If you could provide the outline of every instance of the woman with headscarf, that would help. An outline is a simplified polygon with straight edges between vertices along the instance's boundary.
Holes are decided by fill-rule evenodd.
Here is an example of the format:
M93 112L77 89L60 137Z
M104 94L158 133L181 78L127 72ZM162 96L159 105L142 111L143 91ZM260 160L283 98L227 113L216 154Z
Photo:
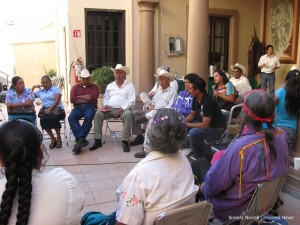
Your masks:
M282 130L277 129L272 126L273 120L275 116L275 104L270 94L262 90L255 90L246 95L243 104L243 110L242 114L244 122L247 126L248 130L243 132L238 138L229 145L220 159L210 166L210 162L203 158L199 159L198 164L198 168L193 167L193 171L200 170L198 178L202 188L202 192L207 200L213 204L213 211L217 218L222 221L227 221L232 216L239 216L246 208L259 182L271 181L281 176L287 172L289 165L289 153L290 147L287 136Z

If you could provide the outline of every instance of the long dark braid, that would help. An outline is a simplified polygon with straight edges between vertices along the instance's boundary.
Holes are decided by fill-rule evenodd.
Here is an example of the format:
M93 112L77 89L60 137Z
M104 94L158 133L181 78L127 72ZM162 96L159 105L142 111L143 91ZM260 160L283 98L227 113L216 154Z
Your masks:
M0 210L0 225L7 225L11 214L11 210L13 206L13 201L16 195L17 189L19 194L18 202L19 204L16 225L27 225L30 213L32 186L32 172L33 168L37 168L41 162L40 151L40 146L42 139L39 131L33 125L26 121L20 120L14 120L3 124L0 128L0 155L5 167L5 174L7 181L6 186L6 190L3 192Z
M32 183L32 165L28 162L28 158L31 156L27 153L27 149L24 149L24 157L21 159L19 171L19 199L18 203L19 203L18 209L17 220L17 225L26 225L28 222L28 217L29 219L31 201Z

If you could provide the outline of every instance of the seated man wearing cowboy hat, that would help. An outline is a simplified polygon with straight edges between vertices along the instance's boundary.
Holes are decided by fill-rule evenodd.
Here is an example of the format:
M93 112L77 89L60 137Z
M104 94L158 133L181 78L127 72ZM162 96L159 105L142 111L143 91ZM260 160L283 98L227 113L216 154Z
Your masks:
M242 83L246 83L250 85L250 83L246 76L247 72L246 68L244 66L237 63L236 64L231 66L231 68L233 72L233 76L229 81L235 86Z
M131 135L132 117L131 107L135 104L135 89L134 85L130 82L126 80L126 77L129 73L129 68L118 63L113 71L115 76L115 81L110 83L107 87L105 93L103 97L102 107L98 109L95 115L94 120L94 137L95 141L92 147L88 149L92 151L97 149L103 145L101 140L102 136L102 131L103 121L110 118L121 118L123 122L123 130L122 134L123 152L129 152L130 150L128 143Z
M144 131L141 127L141 124L146 122L153 117L157 110L161 108L170 108L175 101L177 97L177 92L174 88L170 86L170 82L172 82L175 78L173 74L163 69L160 69L158 74L154 74L158 79L159 83L159 87L156 92L148 106L147 110L135 110L132 115L133 116L132 121L132 134L137 135L134 141L129 143L130 146L135 146L144 143L144 136L143 138ZM145 156L144 151L143 154L136 153L135 156L139 158Z
M245 67L244 66L237 63L236 64L231 66L231 68L233 72L233 76L229 81L233 84L235 88L238 92L238 99L242 100L243 99L243 95L249 91L253 90L252 89L252 88L249 81L246 76L247 75L247 71Z

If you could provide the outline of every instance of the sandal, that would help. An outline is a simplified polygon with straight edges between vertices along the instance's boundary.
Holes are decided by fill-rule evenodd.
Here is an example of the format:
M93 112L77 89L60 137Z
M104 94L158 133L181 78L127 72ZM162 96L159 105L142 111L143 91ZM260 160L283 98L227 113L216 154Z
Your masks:
M57 145L57 141L53 142L51 142L49 146L50 149L52 149L56 147Z
M62 146L62 142L57 142L56 147L57 148L61 148Z

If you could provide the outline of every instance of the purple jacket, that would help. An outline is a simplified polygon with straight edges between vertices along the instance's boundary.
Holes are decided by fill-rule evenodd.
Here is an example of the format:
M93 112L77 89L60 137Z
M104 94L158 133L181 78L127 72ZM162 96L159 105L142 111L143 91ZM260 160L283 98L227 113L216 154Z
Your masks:
M184 90L180 92L179 93L177 97L176 102L171 105L171 109L172 108L183 115L185 117L190 114L192 106L193 101L193 97L188 91Z
M238 139L233 142L225 151L224 155L210 168L205 177L202 191L213 205L213 210L215 214L220 220L225 221L229 219L229 216L239 216L246 208L258 183L261 182L266 181L266 163L269 169L269 180L273 180L278 177L287 172L289 164L289 150L290 148L287 136L283 131L273 129L274 137L274 141L273 141L277 154L276 158L271 152L265 161L264 140L265 142L264 134L256 132L252 129L249 129ZM240 178L240 174L242 174L242 186L239 185ZM241 161L240 155L243 155L244 160ZM241 196L238 195L241 190Z

